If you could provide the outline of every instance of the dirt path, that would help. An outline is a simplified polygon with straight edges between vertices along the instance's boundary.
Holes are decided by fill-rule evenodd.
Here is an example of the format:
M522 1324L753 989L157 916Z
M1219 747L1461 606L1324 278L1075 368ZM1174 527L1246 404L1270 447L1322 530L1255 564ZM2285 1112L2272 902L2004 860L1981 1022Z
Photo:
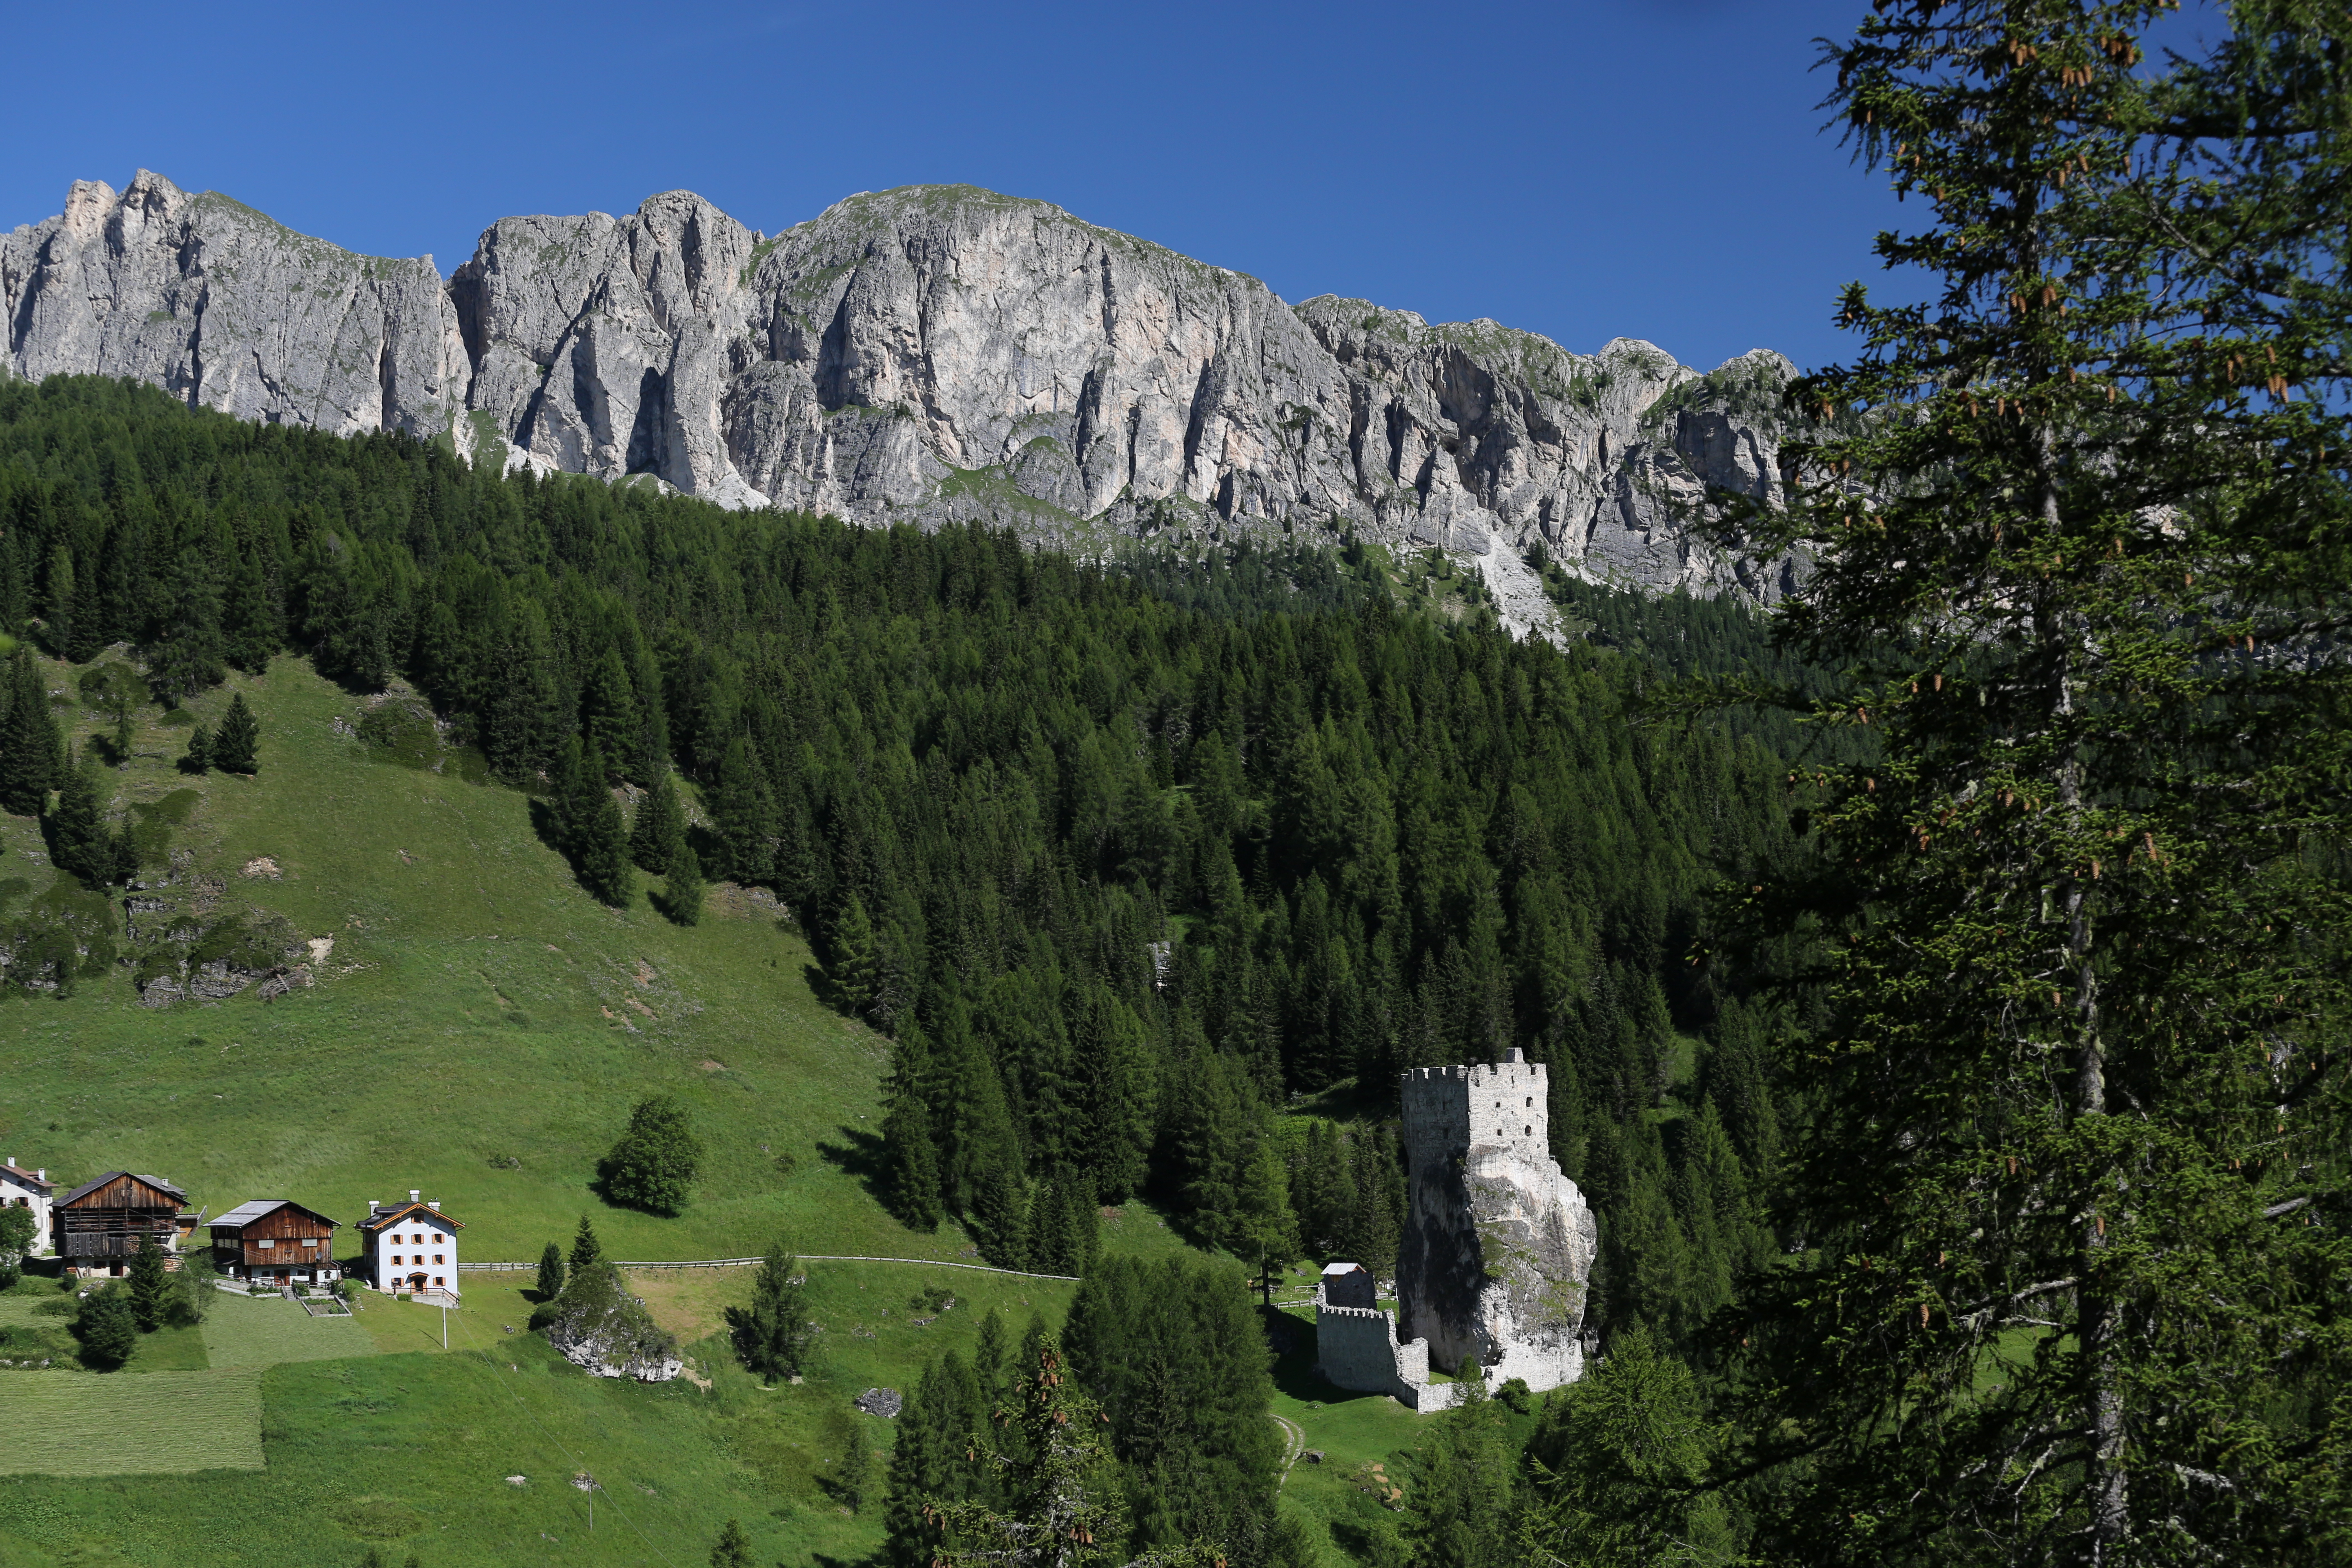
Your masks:
M1297 1461L1306 1447L1303 1429L1294 1422L1279 1415L1271 1415L1271 1418L1282 1427L1286 1436L1286 1452L1278 1485L1286 1480L1288 1471Z

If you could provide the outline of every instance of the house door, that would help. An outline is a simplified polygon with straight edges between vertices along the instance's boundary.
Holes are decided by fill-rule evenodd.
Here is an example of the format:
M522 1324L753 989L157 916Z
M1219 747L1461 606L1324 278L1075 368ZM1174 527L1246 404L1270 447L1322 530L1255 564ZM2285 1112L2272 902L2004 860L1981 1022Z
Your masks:
M407 1283L412 1290L421 1290L426 1287L426 1277L423 1272L409 1275Z

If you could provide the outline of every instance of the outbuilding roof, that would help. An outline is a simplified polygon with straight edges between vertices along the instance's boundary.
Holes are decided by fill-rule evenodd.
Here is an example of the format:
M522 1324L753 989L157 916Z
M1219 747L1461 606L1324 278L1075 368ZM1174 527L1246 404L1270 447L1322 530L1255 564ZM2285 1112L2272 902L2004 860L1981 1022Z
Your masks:
M119 1171L106 1173L67 1194L57 1201L61 1205L68 1205L110 1183L126 1176L149 1185L184 1203L187 1196L185 1191L158 1177Z
M211 1222L213 1229L239 1228L283 1208L293 1207L331 1228L338 1226L330 1217L287 1199L264 1199L250 1201L227 1211Z
M1368 1272L1362 1265L1351 1262L1334 1262L1325 1266L1321 1272L1326 1277L1343 1275L1358 1271Z

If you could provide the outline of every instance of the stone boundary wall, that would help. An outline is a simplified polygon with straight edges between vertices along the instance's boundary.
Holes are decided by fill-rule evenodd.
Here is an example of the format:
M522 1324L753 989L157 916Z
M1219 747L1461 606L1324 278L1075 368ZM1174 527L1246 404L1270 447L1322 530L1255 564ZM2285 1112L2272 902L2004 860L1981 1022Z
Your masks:
M1337 1387L1353 1391L1387 1394L1416 1412L1426 1413L1451 1407L1458 1397L1454 1385L1428 1383L1428 1349L1425 1340L1398 1343L1391 1314L1385 1310L1329 1305L1321 1301L1318 1293L1318 1370Z

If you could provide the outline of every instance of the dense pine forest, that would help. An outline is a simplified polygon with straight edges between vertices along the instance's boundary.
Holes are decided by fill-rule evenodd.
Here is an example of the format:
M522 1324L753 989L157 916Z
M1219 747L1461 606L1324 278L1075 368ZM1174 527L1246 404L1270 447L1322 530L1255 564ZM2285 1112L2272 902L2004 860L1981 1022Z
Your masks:
M1002 1262L1078 1269L1096 1206L1147 1191L1181 1211L1199 1240L1247 1257L1392 1257L1402 1203L1391 1082L1402 1068L1528 1053L1550 1066L1558 1158L1589 1189L1611 1240L1595 1323L1646 1319L1686 1333L1763 1242L1751 1175L1771 1161L1777 1118L1745 1013L1696 958L1703 895L1787 843L1782 759L1718 725L1640 725L1628 715L1648 661L1457 627L1398 609L1360 554L1297 549L1192 563L1150 554L1089 567L982 530L866 531L807 516L730 513L650 489L505 474L394 435L345 440L191 412L152 389L60 379L0 389L0 618L76 660L131 644L163 703L291 648L363 692L404 677L499 778L550 796L551 829L604 897L630 898L628 825L575 802L583 773L666 810L673 765L703 804L691 848L707 873L772 889L816 942L840 1003L898 1040L884 1176L895 1208L917 1225L960 1214ZM1761 641L1744 617L1713 633Z
M427 721L497 778L543 797L543 828L600 898L635 899L632 861L677 884L676 859L773 895L818 948L835 1000L897 1042L875 1179L899 1216L926 1228L958 1215L996 1262L1085 1273L1101 1206L1145 1194L1251 1267L1345 1256L1392 1268L1404 1203L1393 1076L1404 1068L1527 1053L1551 1067L1555 1153L1589 1193L1606 1238L1588 1322L1597 1332L1642 1322L1685 1342L1769 1245L1758 1180L1776 1157L1779 1119L1749 1008L1719 989L1701 941L1706 894L1787 849L1786 761L1755 734L1720 722L1639 722L1640 692L1672 667L1638 647L1555 647L1403 608L1370 552L1301 546L1182 556L1135 550L1087 565L985 530L866 531L809 516L730 513L648 488L511 474L395 435L346 440L190 411L152 388L66 378L0 389L0 620L78 662L124 644L162 705L290 650L364 694L405 681L419 697L373 710L362 736L392 747ZM1114 1416L1113 1440L1169 1540L1211 1530L1252 1563L1298 1549L1274 1527L1259 1356L1234 1281L1184 1276L1161 1293L1118 1270L1088 1284L1070 1353ZM166 851L126 821L108 838L103 777L59 752L37 690L17 682L0 769L29 808L55 784L100 852L64 861L100 888ZM1156 1357L1188 1365L1199 1416L1155 1438L1125 1385ZM1682 647L1691 606L1608 596L1608 625ZM1717 610L1704 624L1718 658L1763 645L1752 617ZM916 1430L962 1386L949 1368L912 1411Z

